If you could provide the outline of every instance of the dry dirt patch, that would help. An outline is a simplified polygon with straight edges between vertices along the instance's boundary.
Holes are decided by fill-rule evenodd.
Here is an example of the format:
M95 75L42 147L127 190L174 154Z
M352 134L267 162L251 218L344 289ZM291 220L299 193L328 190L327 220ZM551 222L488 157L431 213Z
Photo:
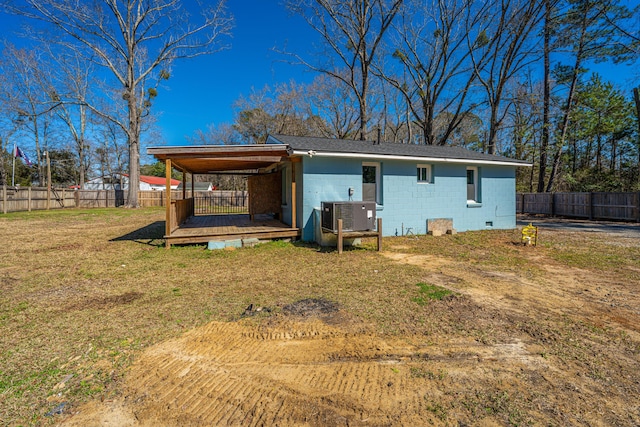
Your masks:
M146 351L128 372L122 399L101 404L93 403L80 408L77 414L67 421L66 425L276 425L417 425L442 422L448 416L444 408L430 398L441 395L460 381L470 381L463 365L483 363L484 369L506 360L522 369L545 368L544 360L528 352L521 341L484 346L472 340L460 340L436 347L421 337L381 337L346 324L339 326L327 324L314 317L307 320L277 316L257 324L246 320L232 323L214 322L186 333L183 337L160 344ZM489 368L483 376L487 380L502 376ZM466 416L458 413L457 419L464 420Z
M532 256L532 260L543 273L539 276L533 279L520 271L493 271L484 267L478 268L448 259L430 255L409 254L386 251L383 255L398 262L423 267L429 274L425 277L431 282L471 297L475 302L527 316L538 316L553 313L562 316L570 315L600 327L622 327L640 338L640 311L637 304L639 298L636 287L629 283L623 283L616 279L612 279L608 271L595 271L558 265L547 259Z

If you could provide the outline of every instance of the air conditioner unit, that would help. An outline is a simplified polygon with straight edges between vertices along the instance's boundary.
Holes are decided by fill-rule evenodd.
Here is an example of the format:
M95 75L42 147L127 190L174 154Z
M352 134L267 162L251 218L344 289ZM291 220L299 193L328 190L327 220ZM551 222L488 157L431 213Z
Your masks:
M354 201L330 201L328 202L322 202L322 228L332 231L337 231L337 220L342 218L342 227L343 231L363 231L375 229L376 217L376 202Z

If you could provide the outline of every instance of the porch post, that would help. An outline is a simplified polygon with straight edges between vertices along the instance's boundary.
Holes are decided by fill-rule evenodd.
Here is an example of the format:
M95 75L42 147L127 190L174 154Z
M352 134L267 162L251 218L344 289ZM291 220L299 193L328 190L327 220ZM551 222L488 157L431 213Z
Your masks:
M296 188L296 162L291 162L291 169L292 173L291 182L291 226L293 228L297 228L297 211Z
M182 173L182 198L183 200L186 199L186 173L184 170Z
M171 169L172 171L171 159L167 158L165 161L166 173L166 186L165 201L166 215L165 236L169 237L171 233ZM169 239L165 239L166 243L165 245L167 249L171 247L170 246Z
M195 177L194 172L190 173L191 181L191 209L190 216L195 216L196 199L195 196Z

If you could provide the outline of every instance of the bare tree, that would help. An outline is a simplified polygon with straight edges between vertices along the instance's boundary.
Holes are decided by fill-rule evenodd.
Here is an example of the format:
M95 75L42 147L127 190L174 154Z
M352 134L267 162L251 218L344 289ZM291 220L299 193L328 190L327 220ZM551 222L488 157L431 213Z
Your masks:
M495 14L491 16L492 25L483 30L488 42L480 50L480 60L475 53L471 55L474 66L474 71L486 94L486 99L489 105L489 132L484 150L490 154L495 154L498 132L508 111L508 107L504 107L507 84L525 67L538 59L536 46L531 45L529 36L537 27L542 18L543 2L539 0L496 0L495 5ZM473 36L468 43L470 50L477 42L477 37Z
M124 174L127 169L127 158L126 135L120 126L110 120L102 120L98 117L96 120L96 129L97 127L96 137L98 140L92 153L98 166L98 173L100 177L120 175Z
M519 191L535 192L535 183L536 163L538 159L538 154L542 147L544 136L543 128L544 124L544 98L546 94L544 88L545 82L535 82L531 72L522 76L521 80L510 85L508 97L512 100L512 107L509 111L507 118L510 140L509 154L517 159L531 162L534 166L530 168L517 168L516 173L516 184Z
M539 166L537 192L543 192L545 180L547 163L548 150L550 138L550 130L551 124L550 120L551 98L551 76L550 61L552 37L552 28L554 24L554 7L558 4L558 0L544 0L543 45L543 115L541 143L539 153Z
M358 101L359 111L359 133L360 139L366 140L370 109L369 105L371 70L385 35L401 6L403 0L287 0L286 4L290 10L304 17L308 24L318 33L325 43L326 51L319 53L324 58L315 63L296 54L292 54L301 63L310 69L330 76L343 82L352 90ZM346 67L348 73L343 72Z
M400 73L378 70L379 74L404 95L416 124L421 130L423 143L430 145L445 145L452 134L473 106L468 100L476 75L472 70L471 55L482 48L486 43L483 30L491 23L488 19L491 2L482 2L447 0L429 0L425 2L416 0L405 4L398 23L395 27L398 39L392 57L401 63ZM485 62L477 53L477 64L482 67ZM439 116L440 125L437 134L435 121ZM475 36L476 40L468 44L468 39Z
M61 45L84 54L97 64L110 72L120 90L128 112L126 119L112 116L92 107L95 113L103 115L121 127L127 137L129 161L129 178L128 203L130 207L138 207L140 139L144 117L148 114L152 100L157 94L157 82L169 77L169 67L173 60L213 53L225 47L219 43L222 36L229 34L232 22L226 13L223 0L209 6L202 6L196 15L179 0L160 0L151 2L143 0L101 0L82 2L71 0L25 0L25 5L9 7L10 11L51 24L59 31Z
M83 188L86 178L86 174L89 167L89 155L90 147L87 140L87 127L89 123L89 110L87 106L90 95L90 87L96 83L92 80L93 70L92 65L76 55L63 53L57 56L52 54L54 67L57 72L51 85L47 92L52 101L60 103L54 111L55 115L65 124L72 138L72 150L77 157L78 177L78 185Z
M41 186L45 184L45 168L43 158L43 148L46 144L46 139L51 131L51 111L58 106L60 102L48 96L46 90L51 85L50 80L51 76L43 72L40 66L41 60L40 53L33 50L19 49L11 45L5 45L3 52L3 60L0 64L0 71L3 75L3 83L0 89L0 98L4 104L5 109L12 116L11 120L16 126L17 134L26 132L33 141L35 146L38 172L38 180Z
M320 118L320 123L313 127L317 135L326 137L342 139L351 139L356 136L358 128L358 112L357 101L353 92L342 80L337 80L325 75L319 75L311 84L306 87L306 96L309 101L308 104L309 111L307 116Z
M236 143L241 138L230 123L222 123L218 125L210 123L205 130L199 129L195 131L193 136L187 138L193 145L231 145Z
M254 91L247 97L243 96L235 102L235 107L238 112L236 116L234 127L235 131L247 142L259 144L265 143L269 134L285 134L301 136L314 134L313 128L318 124L311 115L305 87L294 82L279 84L272 88L267 86L258 91Z

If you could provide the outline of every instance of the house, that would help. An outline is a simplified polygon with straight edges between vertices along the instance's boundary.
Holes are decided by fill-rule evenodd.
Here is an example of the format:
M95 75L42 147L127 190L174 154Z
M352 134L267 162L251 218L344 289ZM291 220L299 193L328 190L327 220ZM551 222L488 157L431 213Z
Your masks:
M121 174L123 175L117 174L95 178L86 182L84 185L83 189L88 190L128 190L129 174ZM160 190L161 191L166 189L166 178L163 177L140 175L140 191ZM177 189L180 181L175 179L171 179L171 189Z
M279 221L272 232L260 231L259 237L278 237L288 227L287 236L298 237L305 241L318 241L321 228L320 212L322 201L375 201L376 216L383 219L383 236L399 235L408 230L416 234L427 233L427 221L445 219L458 231L516 228L515 173L517 167L530 165L523 161L471 151L460 147L449 147L278 135L269 135L266 144L226 146L152 147L147 151L166 164L168 171L173 167L186 174L241 173L248 175L249 209L252 220L257 215L270 214ZM204 232L198 236L191 221L187 234L180 238L180 225L193 216L187 200L174 201L176 208L167 208L166 244L205 241L230 237L205 226L205 220L200 218ZM245 223L237 232L246 237L253 231Z
M216 190L216 186L212 184L214 183L208 182L195 182L193 183L194 187L194 191L199 192L208 192ZM177 188L177 190L183 190L183 185L181 181ZM186 186L186 190L191 190L191 185L189 182Z
M376 202L376 216L383 218L383 236L399 235L409 228L415 234L427 233L427 220L442 219L453 219L453 228L460 231L516 228L515 201L515 171L517 166L528 166L527 162L477 152L458 147L405 144L271 135L266 144L284 144L291 148L291 159L300 159L295 178L298 182L299 214L302 240L316 240L318 213L322 201L364 200ZM289 197L288 193L283 208L283 222L291 221ZM286 171L292 165L283 164L283 177L291 177Z

